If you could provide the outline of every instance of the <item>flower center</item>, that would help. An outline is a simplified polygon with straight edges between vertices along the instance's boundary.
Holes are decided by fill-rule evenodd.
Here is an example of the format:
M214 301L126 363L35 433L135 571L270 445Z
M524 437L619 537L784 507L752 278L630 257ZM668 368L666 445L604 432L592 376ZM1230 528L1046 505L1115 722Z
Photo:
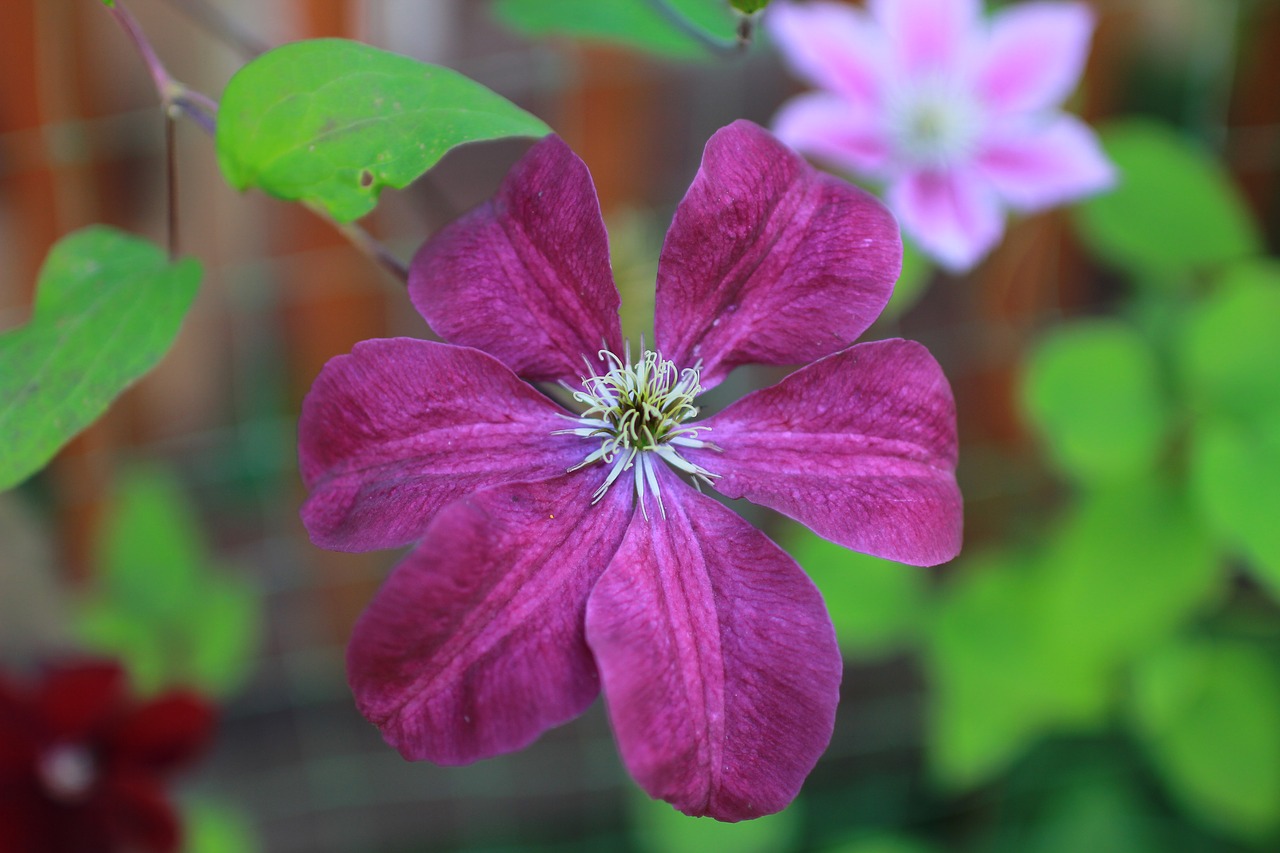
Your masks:
M914 167L940 169L954 165L971 153L980 131L981 117L972 96L954 81L938 77L918 81L902 88L890 97L888 107L889 131L899 154Z
M59 744L40 754L37 764L37 772L46 791L54 799L68 804L82 800L92 787L97 774L94 758L83 746L72 744Z
M710 484L713 474L681 457L677 448L684 447L719 449L697 435L708 427L683 425L700 411L692 402L702 392L698 367L680 369L651 350L644 350L641 357L633 363L628 349L625 360L604 349L598 354L611 368L603 375L598 374L589 359L585 359L590 375L582 378L582 390L573 391L573 398L587 408L573 420L578 426L555 432L600 439L601 445L569 471L599 462L612 466L605 481L592 497L595 504L625 471L633 471L636 492L647 518L644 497L651 490L665 518L654 464L658 458L702 482Z

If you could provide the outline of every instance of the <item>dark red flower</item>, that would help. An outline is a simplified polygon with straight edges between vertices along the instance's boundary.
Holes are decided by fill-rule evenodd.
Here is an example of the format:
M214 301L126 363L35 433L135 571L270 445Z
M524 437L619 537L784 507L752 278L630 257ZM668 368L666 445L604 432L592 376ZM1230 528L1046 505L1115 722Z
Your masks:
M25 688L0 673L0 849L9 853L108 853L127 850L166 853L180 849L181 826L165 794L164 782L171 773L191 761L207 743L214 724L214 710L197 695L177 691L140 703L130 696L123 670L112 662L69 665L50 670L40 683Z

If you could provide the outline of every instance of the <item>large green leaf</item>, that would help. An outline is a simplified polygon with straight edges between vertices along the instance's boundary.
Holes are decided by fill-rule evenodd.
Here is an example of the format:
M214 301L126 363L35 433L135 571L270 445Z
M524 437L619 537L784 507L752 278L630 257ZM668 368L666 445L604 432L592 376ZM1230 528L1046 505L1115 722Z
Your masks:
M1280 410L1280 262L1270 260L1235 265L1222 276L1218 287L1190 317L1181 348L1183 372L1194 400L1202 410L1247 418L1256 414Z
M1193 493L1209 524L1246 558L1257 576L1267 584L1275 596L1280 597L1280 410L1269 417L1243 426L1224 419L1210 419L1200 422L1193 431L1190 462Z
M45 465L64 444L99 417L122 391L153 367L168 350L195 295L200 277L200 265L189 258L172 265L161 250L148 242L105 227L89 227L65 237L54 246L41 269L31 322L0 336L0 490L15 485Z
M287 44L263 54L239 70L229 82L220 107L217 136L219 162L228 181L237 188L257 187L277 197L319 205L340 222L355 220L372 210L383 187L403 188L437 163L450 149L467 142L514 136L542 136L550 131L544 123L483 86L451 70L351 41L324 39Z
M1050 457L1066 474L1086 483L1105 483L1126 480L1152 470L1163 449L1168 424L1156 358L1140 335L1116 320L1079 321L1060 328L1042 342L1029 360L1022 388L1023 406L1047 444Z
M923 616L927 579L922 569L854 552L821 538L796 525L782 542L820 589L835 627L842 650L851 657L876 657L892 651L914 638Z
M1186 282L1188 274L1259 253L1261 244L1258 232L1237 189L1219 162L1171 128L1146 121L1130 120L1102 129L1103 146L1120 171L1120 183L1114 191L1094 197L1078 206L1078 221L1083 235L1096 254L1133 274L1138 282L1166 288Z
M700 59L709 57L707 48L657 10L649 0L511 0L494 0L493 14L510 27L528 36L561 35L612 42L674 59ZM665 0L673 11L683 16L689 24L713 38L725 41L734 38L736 21L734 12L725 0Z
M1158 479L1090 494L1077 504L1050 536L1043 564L1044 628L1055 635L1057 643L1081 658L1095 661L1103 669L1111 672L1138 654L1164 640L1194 614L1214 604L1223 590L1225 578L1217 551L1205 527L1185 503L1180 492Z
M1269 659L1252 647L1241 644L1186 642L1156 652L1136 670L1131 715L1152 759L1171 791L1202 819L1222 829L1247 836L1274 832L1280 825L1280 681Z
M926 662L935 697L929 709L928 754L936 777L949 786L973 785L1002 771L1040 736L1054 730L1090 729L1101 719L1110 696L1106 674L1046 629L1044 595L1038 565L1030 558L998 555L966 561L963 572L944 591L929 633Z

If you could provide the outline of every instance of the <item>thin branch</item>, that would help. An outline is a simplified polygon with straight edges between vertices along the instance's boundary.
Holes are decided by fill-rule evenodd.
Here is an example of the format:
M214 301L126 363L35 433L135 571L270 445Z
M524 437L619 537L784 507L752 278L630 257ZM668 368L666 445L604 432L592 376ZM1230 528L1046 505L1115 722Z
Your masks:
M136 20L118 1L107 9L124 30L143 60L152 78L167 115L171 116L176 112L191 118L212 135L216 124L217 103L210 98L183 85L172 77L158 57Z
M384 269L402 282L408 284L409 268L390 251L387 246L376 239L370 233L354 222L344 223L334 220L320 208L308 204L304 205L317 215L326 219L352 243Z
M170 133L174 117L184 114L193 120L210 136L216 135L217 102L208 96L186 86L172 77L158 57L136 20L117 0L108 10L126 32L145 63L164 107L169 128L166 138L172 160L172 139ZM403 283L408 282L408 267L396 257L387 247L356 223L339 223L317 206L305 205L310 210L328 221L356 247ZM170 248L172 253L176 245L176 195L170 195ZM176 193L174 180L170 179L171 192ZM170 174L174 170L170 162Z
M666 0L647 0L649 6L679 30L695 40L710 52L719 56L734 56L745 52L752 42L754 34L754 16L744 15L740 17L735 39L731 40L717 38L696 25Z

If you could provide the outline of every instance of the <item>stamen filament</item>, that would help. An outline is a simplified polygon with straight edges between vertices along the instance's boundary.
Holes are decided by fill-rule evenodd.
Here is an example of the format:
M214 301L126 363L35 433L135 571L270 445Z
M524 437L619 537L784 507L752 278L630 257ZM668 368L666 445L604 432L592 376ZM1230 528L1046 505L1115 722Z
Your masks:
M641 340L641 357L633 362L628 344L624 359L604 348L596 355L609 369L600 375L594 363L584 355L588 374L580 378L581 388L570 392L573 399L585 407L579 417L566 416L577 425L552 434L601 439L601 444L570 471L599 462L612 465L603 483L593 494L593 503L598 502L623 472L633 469L634 487L646 520L649 516L645 504L646 493L652 493L663 518L665 514L656 468L656 458L693 477L695 485L710 484L717 475L681 457L676 447L707 448L718 451L719 447L698 437L705 426L683 425L700 412L694 401L701 391L699 366L681 370L654 351L644 349Z

